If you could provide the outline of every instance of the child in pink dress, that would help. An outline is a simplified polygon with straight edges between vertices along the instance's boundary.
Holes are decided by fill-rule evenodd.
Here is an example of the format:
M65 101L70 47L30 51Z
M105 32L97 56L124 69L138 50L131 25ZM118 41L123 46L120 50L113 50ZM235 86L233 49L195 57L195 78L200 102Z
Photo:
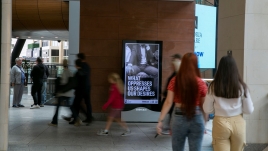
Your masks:
M120 124L125 130L125 132L120 135L122 136L126 136L130 134L131 132L124 121L121 120L121 112L124 106L124 103L122 95L123 95L124 90L124 86L122 81L119 75L115 73L113 73L108 76L108 80L111 85L110 88L110 92L108 101L103 105L102 109L105 110L106 110L108 106L111 106L106 125L105 130L102 130L97 133L97 135L108 135L109 133L109 129L113 121L114 120Z

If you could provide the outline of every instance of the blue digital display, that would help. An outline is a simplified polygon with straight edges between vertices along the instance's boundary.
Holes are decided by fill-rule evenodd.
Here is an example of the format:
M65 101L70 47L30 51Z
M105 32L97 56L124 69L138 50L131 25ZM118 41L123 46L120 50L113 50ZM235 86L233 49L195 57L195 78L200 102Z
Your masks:
M196 18L195 27L195 47L194 49L195 53L198 57L198 67L201 68L215 68L216 46L216 7L203 5L196 4L196 10L195 14Z

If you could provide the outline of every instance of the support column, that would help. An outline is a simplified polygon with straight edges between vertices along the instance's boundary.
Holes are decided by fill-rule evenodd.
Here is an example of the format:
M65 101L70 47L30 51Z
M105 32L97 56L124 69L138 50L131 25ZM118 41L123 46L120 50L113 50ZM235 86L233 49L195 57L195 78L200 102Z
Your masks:
M80 30L80 1L69 1L69 49L68 54L69 66L70 64L69 68L72 70L75 70L74 61L77 59L76 54L79 53L79 48Z
M63 59L64 53L63 45L63 41L59 42L59 64L61 64Z
M257 0L259 1L246 0L245 21L244 52L244 78L249 86L252 98L254 102L255 111L252 115L246 116L247 126L247 139L249 143L265 143L268 145L268 108L268 77L267 79L268 71L268 65L267 61L268 51L268 47L267 43L268 37L268 31L267 27L268 21L268 12L267 8L268 2L267 0Z
M9 91L10 83L9 85L10 77L10 67L11 47L11 38L12 8L12 0L2 0L1 3L1 19L2 21L0 25L1 27L1 62L0 67L1 65L0 76L0 81L1 79L0 88L0 151L4 151L8 149L8 121L9 115L8 117L9 97Z
M260 0L256 1L248 0L219 0L219 12L218 35L218 61L223 55L227 55L227 51L230 50L238 65L239 71L249 88L254 105L254 112L250 115L244 115L247 124L246 129L247 143L251 145L254 144L254 148L259 148L256 150L263 150L266 145L267 147L268 139L268 100L268 62L267 64L268 48L267 42L268 36L268 31L267 27L268 21L268 12L267 8L268 2L267 0Z

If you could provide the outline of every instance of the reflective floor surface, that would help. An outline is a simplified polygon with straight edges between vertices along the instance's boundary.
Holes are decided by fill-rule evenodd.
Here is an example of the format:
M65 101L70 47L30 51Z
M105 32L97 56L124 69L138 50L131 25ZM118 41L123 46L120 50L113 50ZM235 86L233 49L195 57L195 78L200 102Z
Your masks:
M123 137L120 135L123 131L117 123L113 123L110 131L110 135L106 136L100 136L96 135L97 131L104 128L106 122L102 121L95 121L88 126L84 125L78 127L70 125L59 117L59 122L58 127L54 127L46 125L51 121L54 112L55 106L48 106L38 109L30 109L30 105L32 104L32 97L25 92L22 103L26 106L23 108L9 108L9 147L8 151L172 151L171 144L171 138L169 135L154 137L156 133L155 128L157 123L127 123L132 132L131 135ZM208 130L204 137L202 151L212 151L211 142L211 121L206 126ZM63 106L60 111L60 115L69 115L70 113L69 108ZM186 143L185 151L188 151L188 144Z

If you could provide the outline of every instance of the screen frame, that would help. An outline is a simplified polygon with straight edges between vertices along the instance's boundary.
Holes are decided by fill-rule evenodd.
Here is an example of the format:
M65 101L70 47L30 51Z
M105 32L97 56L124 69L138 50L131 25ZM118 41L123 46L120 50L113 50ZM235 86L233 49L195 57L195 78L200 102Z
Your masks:
M199 65L200 61L199 55L198 58L198 68L201 69L213 69L213 70L217 68L217 48L218 32L218 7L216 6L205 5L199 4L195 4L195 24L194 39L195 43L194 41L194 53L196 53L196 40L195 42L196 38L196 30L199 24L201 23L199 19L198 21L198 17L196 13L197 13L197 7L206 7L208 9L212 8L215 9L215 31L213 29L213 33L214 31L215 33L213 43L215 44L214 51L213 50L214 54L214 59L212 60L216 61L214 63L214 67L208 67L208 65L204 66L204 64L201 68Z
M135 43L152 44L158 44L159 46L158 67L159 72L158 75L159 76L158 79L158 104L124 104L125 106L123 110L123 111L127 111L132 110L139 107L144 107L148 109L153 111L157 111L160 112L161 110L162 105L161 104L161 98L162 90L161 92L162 82L162 57L163 47L163 43L162 41L152 40L122 40L122 77L124 84L124 88L125 86L125 65L126 67L125 60L125 47L126 43ZM125 102L125 94L123 97Z

